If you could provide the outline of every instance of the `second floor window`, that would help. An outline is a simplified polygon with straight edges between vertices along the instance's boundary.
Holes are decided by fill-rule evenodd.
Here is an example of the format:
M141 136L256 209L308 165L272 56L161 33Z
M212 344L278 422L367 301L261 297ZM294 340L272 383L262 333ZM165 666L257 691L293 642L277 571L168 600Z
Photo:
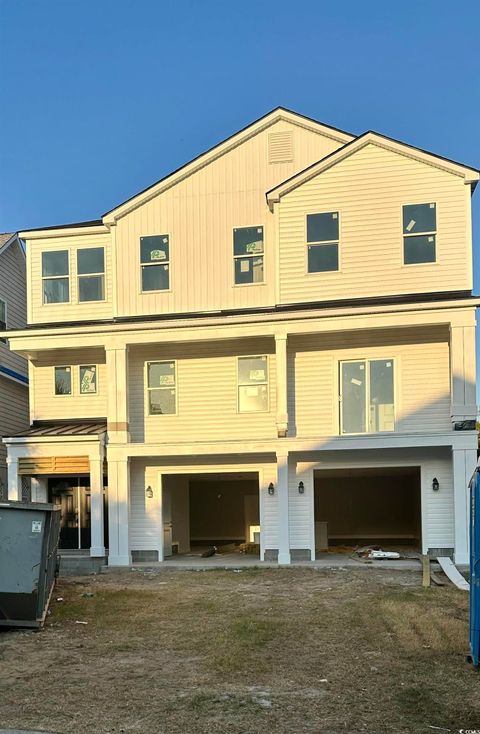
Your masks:
M62 303L66 303L70 301L69 288L69 257L67 250L61 251L42 252L42 278L43 304Z
M55 390L55 395L72 395L72 370L70 366L60 366L54 368Z
M97 390L97 369L96 365L83 365L79 367L79 377L80 395L96 394Z
M340 363L340 376L341 434L348 434L393 431L395 427L394 408L394 363L392 359L378 359L376 360L348 361Z
M234 267L234 281L236 285L255 284L264 282L264 233L262 225L261 226L248 227L234 228L233 233Z
M307 269L309 273L335 271L339 270L339 216L338 212L324 212L307 215Z
M97 301L103 301L105 297L105 284L104 247L97 248L86 248L77 250L78 301L80 302Z
M147 362L147 380L148 414L153 415L176 414L176 366L175 362L169 361Z
M169 236L165 234L163 235L145 236L140 238L141 283L141 289L145 292L152 291L169 290L170 286L170 259Z
M250 357L238 357L238 412L268 412L268 363L267 356L254 356Z
M416 204L403 206L403 233L404 255L404 264L415 264L436 262L436 207L435 203L428 203L426 204Z

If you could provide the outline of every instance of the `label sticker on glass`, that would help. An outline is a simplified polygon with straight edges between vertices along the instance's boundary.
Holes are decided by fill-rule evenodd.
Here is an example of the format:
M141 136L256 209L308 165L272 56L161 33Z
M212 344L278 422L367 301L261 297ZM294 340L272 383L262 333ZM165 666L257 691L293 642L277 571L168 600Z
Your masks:
M40 521L32 521L32 533L41 533L42 529L42 522Z
M240 263L240 271L243 272L249 272L250 270L250 261L248 260L241 260Z
M250 370L250 380L260 381L261 380L265 380L265 370L261 369L258 369L254 370Z
M246 388L246 395L249 397L257 397L259 388L255 386L251 386Z
M338 213L333 213L332 215L332 219L337 219L338 217Z
M159 380L160 387L161 386L169 386L174 385L174 375L168 374L166 375L160 375Z
M416 222L413 218L408 224L406 227L406 229L409 233L411 231L414 226L415 226Z
M89 370L85 370L82 380L81 387L81 393L95 393L96 389L95 378L95 369L91 369Z
M351 381L351 383L355 385L360 386L362 385L362 382L359 380L355 378L352 378Z
M252 242L247 244L246 247L246 252L250 254L254 254L258 252L262 252L263 246L262 242L260 241L255 241L257 242Z
M162 260L166 259L166 254L163 250L155 249L157 250L152 250L150 253L150 259L153 260Z
M433 242L434 238L430 236L429 238L428 236L428 242Z

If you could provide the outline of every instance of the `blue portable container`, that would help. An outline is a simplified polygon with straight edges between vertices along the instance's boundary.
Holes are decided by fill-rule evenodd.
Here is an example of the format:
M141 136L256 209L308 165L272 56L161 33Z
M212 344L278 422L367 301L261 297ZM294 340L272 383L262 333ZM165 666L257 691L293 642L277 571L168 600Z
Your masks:
M470 659L474 666L479 667L480 649L480 515L480 475L479 471L480 467L477 467L473 475L469 485L470 489L470 507L471 511L470 520L470 641L471 657Z

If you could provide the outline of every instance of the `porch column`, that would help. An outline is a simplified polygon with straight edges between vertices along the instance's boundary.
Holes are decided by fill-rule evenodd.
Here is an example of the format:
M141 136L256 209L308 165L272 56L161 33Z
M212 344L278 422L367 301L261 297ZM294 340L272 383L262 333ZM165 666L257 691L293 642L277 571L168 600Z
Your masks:
M287 376L287 334L275 334L276 366L276 388L277 411L276 420L278 437L286 437L288 429L288 405L287 401L288 397Z
M452 453L453 465L454 497L455 548L454 555L455 564L465 565L469 563L469 537L470 509L468 485L477 464L477 452L475 447L468 449L453 449Z
M110 443L129 443L128 404L128 349L125 345L120 347L114 347L106 346L105 350L106 354L107 400L107 423L108 439Z
M47 484L47 477L38 476L36 477L31 477L31 494L32 502L46 503L48 501Z
M115 566L128 566L131 562L129 543L129 458L119 460L108 460L108 483L109 497L108 508L109 546L108 565Z
M477 411L476 400L475 335L475 324L464 326L451 326L450 333L450 360L451 382L451 414L453 423L467 421L472 421L472 430L475 430L475 423Z
M103 459L90 459L90 490L91 512L91 540L90 557L105 557L104 534L104 512L103 489Z
M276 490L278 494L278 564L290 564L289 518L288 479L288 453L283 454L277 453L277 485Z
M18 472L18 458L7 456L7 469L8 491L8 501L21 501L22 497L22 488L21 477Z

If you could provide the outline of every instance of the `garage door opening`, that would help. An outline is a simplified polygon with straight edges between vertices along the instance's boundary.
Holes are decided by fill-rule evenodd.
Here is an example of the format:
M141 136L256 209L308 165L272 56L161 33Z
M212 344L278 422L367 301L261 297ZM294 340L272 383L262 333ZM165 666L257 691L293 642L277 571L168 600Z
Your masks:
M421 549L421 488L419 467L393 467L389 468L373 468L326 470L315 471L314 479L315 548L317 552L341 546L365 546L380 545L384 548Z
M217 554L246 554L259 557L260 543L259 478L257 473L208 474L164 477L163 484L164 544L164 557L184 555L190 556L201 556L204 552L217 547Z

